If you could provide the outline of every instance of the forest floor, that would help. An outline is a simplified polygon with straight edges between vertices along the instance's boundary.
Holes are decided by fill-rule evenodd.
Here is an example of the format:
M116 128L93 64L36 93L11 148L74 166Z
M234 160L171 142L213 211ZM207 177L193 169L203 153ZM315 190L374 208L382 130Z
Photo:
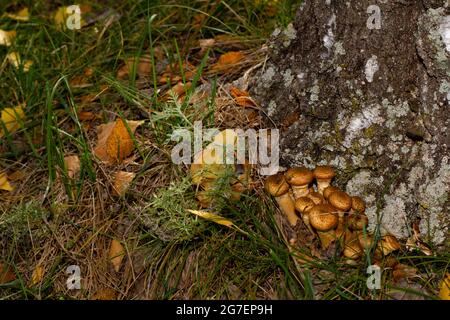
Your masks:
M449 252L427 256L420 252L399 251L395 258L414 268L396 274L386 266L379 291L367 288L369 256L351 267L338 257L299 266L292 257L279 223L279 210L263 188L263 179L255 174L253 190L236 202L220 199L217 211L236 226L231 228L198 217L186 210L199 208L189 176L189 166L172 163L171 153L176 143L170 137L176 129L192 130L195 120L211 128L261 128L265 117L245 91L249 72L264 65L268 55L264 45L275 27L285 27L292 21L300 1L254 0L102 1L83 1L81 28L72 30L60 24L70 19L59 1L21 1L22 5L0 5L0 12L16 13L28 5L29 17L3 14L0 18L0 29L17 31L9 46L0 45L0 108L3 112L0 130L0 225L0 299L380 299L409 297L437 299L440 284L449 267ZM123 140L119 150L111 145L111 139ZM81 288L73 287L79 276ZM16 68L13 60L21 55Z

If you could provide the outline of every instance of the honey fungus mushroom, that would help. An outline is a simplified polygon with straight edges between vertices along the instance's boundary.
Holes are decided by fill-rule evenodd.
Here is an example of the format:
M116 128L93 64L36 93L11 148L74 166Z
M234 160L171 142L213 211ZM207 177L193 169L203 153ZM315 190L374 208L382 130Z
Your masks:
M355 233L348 230L347 230L345 234L345 243L344 247L343 254L346 259L346 263L349 264L354 265L356 261L357 260L362 256L363 252L359 242L358 235Z
M324 199L328 201L329 196L333 193L338 191L342 191L337 187L333 186L329 185L331 186L326 187L323 192L323 195Z
M327 204L315 205L310 211L309 209L309 220L311 225L316 231L318 235L323 249L327 249L330 245L336 238L335 228L337 227L338 223L338 217L334 210L335 210L331 205Z
M333 168L329 166L317 166L314 170L313 172L317 183L318 192L322 194L323 194L324 189L328 187L335 176L335 172Z
M365 214L365 204L363 200L359 197L353 197L351 198L352 202L352 206L351 207L350 212L347 223L349 228L355 231L358 230L362 230L368 226L368 218Z
M292 187L292 191L295 199L309 194L309 185L313 182L314 178L313 172L305 168L295 167L297 168L292 168L288 169L285 173L285 178L288 184Z
M290 187L282 173L279 173L268 177L265 182L265 188L267 192L273 196L276 200L281 210L284 214L289 222L291 226L295 226L299 219L295 212L295 205L293 200L289 194Z
M336 232L337 237L341 237L345 231L345 213L349 211L351 207L352 203L351 198L349 195L342 191L338 191L331 194L328 199L329 203L337 210L339 222Z
M315 205L314 201L311 198L307 197L301 197L295 200L295 209L299 212L301 213L301 217L303 222L308 229L311 233L315 233L314 232L311 226L309 216L309 210L313 208Z

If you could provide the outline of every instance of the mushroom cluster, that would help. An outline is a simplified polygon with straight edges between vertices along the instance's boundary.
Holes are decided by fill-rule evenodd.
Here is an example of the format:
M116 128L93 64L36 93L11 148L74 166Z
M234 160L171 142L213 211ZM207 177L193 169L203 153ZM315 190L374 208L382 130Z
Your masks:
M362 257L365 251L370 251L375 245L374 257L378 259L400 248L400 245L395 237L391 235L385 235L375 244L375 237L367 232L368 219L365 213L365 202L359 197L349 195L331 183L336 174L333 168L329 166L317 166L313 171L300 167L291 168L283 173L281 172L267 178L265 184L266 191L274 197L278 204L280 209L292 227L297 226L300 219L308 230L319 238L322 249L328 249L332 243L339 243L347 263L354 264Z

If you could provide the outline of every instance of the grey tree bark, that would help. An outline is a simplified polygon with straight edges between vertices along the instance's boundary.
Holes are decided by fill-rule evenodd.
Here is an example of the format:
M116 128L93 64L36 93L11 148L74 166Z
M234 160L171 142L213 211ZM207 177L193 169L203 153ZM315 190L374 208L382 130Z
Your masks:
M251 81L250 90L265 112L281 130L281 163L285 166L304 166L312 168L318 164L329 164L338 168L339 176L336 182L350 194L362 196L367 202L367 213L372 228L380 221L384 232L389 232L403 240L410 235L411 222L420 220L420 229L423 239L448 248L450 219L449 207L450 167L449 145L450 77L450 5L447 0L305 0L299 9L295 21L284 30L275 30L269 43L269 57L264 66Z

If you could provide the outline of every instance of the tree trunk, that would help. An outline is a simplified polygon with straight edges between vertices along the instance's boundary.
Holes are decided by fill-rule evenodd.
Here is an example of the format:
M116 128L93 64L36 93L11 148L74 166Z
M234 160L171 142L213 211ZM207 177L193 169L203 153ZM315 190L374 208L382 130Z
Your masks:
M286 166L305 166L311 168L320 164L330 164L339 170L336 183L352 195L362 196L367 204L371 229L381 220L382 230L403 239L409 236L412 222L420 220L420 229L423 239L438 244L448 244L450 220L449 206L450 168L449 155L450 67L450 5L444 0L305 0L298 11L295 21L285 30L275 30L269 43L269 58L263 69L252 79L250 90L265 112L281 130L281 163Z

